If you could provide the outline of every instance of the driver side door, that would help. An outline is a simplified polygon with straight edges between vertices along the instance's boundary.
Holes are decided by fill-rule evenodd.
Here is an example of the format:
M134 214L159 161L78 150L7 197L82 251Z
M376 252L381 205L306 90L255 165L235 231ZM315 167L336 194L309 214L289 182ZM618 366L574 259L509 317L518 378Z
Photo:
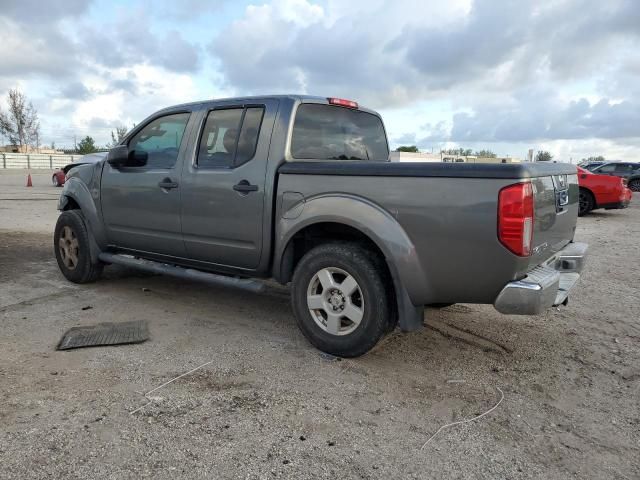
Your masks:
M167 256L184 257L186 253L181 231L180 208L180 183L183 160L187 150L194 115L189 111L179 111L152 118L127 141L130 158L143 159L144 166L125 166L115 167L106 162L103 173L101 187L102 212L109 244L118 248Z

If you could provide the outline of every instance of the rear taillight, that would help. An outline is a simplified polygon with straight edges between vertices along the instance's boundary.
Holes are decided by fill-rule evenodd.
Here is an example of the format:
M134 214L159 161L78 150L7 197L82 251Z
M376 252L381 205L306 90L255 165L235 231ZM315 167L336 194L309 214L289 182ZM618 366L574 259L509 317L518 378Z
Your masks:
M531 253L531 248L533 232L534 210L533 203L533 189L531 183L519 183L504 188L499 192L498 213L498 237L501 243L512 252L520 256L529 256Z

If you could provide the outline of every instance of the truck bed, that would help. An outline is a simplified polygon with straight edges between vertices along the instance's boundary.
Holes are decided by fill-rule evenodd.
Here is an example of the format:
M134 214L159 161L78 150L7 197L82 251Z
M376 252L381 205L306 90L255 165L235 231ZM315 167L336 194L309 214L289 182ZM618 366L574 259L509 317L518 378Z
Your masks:
M347 161L297 162L284 163L279 169L278 193L297 192L304 198L303 204L310 205L315 197L340 194L375 204L398 222L415 247L423 280L410 282L409 293L414 304L442 303L492 303L507 282L523 278L530 270L548 261L573 239L578 198L576 167L566 164L523 163L519 164L490 164L402 163ZM499 191L506 186L529 180L534 187L534 223L533 254L528 257L518 257L506 249L499 241L497 235L497 207ZM556 195L553 177L566 176L568 204L562 211L556 211Z

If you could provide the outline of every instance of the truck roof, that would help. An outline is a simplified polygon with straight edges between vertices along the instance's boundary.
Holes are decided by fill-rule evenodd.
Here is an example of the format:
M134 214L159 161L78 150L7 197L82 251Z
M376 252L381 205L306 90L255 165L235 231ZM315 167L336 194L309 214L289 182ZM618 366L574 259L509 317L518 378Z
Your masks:
M265 99L275 99L279 100L288 99L301 102L320 103L328 103L328 99L333 97L325 97L303 94L274 94L272 95L263 95L245 96L231 97L215 98L179 104L163 108L159 111L175 110L184 107L189 107L213 102L236 101L248 101L248 102ZM379 115L376 111L369 109L358 104L358 110Z

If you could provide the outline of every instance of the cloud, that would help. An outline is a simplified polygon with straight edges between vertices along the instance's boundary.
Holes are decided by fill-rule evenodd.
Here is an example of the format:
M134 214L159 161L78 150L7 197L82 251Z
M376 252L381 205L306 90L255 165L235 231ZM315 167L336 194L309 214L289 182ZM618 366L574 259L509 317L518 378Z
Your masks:
M393 128L392 143L428 147L443 143L483 143L502 144L551 142L561 139L583 142L593 138L627 142L640 136L640 60L640 2L614 0L598 4L579 0L545 2L477 0L466 8L463 4L425 19L425 7L411 2L341 6L337 12L335 3L298 17L286 13L315 7L309 2L280 2L247 9L243 18L231 25L210 45L210 52L219 58L226 80L241 90L256 93L288 91L344 96L378 108L404 108L418 103L446 99L451 106L450 117L433 118L426 124L415 116L413 130ZM576 95L576 89L589 90L588 95ZM377 18L385 19L386 25L379 25ZM584 81L600 87L584 87ZM395 17L399 8L405 16Z
M121 125L116 121L110 121L103 118L96 117L92 117L87 123L88 126L93 129L97 129L101 130L108 129L115 129L115 127Z
M74 100L87 100L92 96L92 92L81 82L77 81L73 81L64 85L60 91L60 95L62 98Z
M226 6L232 2L225 0L219 0L215 1L207 0L181 0L177 2L173 1L163 3L156 0L142 0L142 5L145 11L159 18L170 20L174 22L177 20L182 21L191 20L196 16L200 17L209 14L213 14L217 16L223 14Z
M67 76L77 65L74 55L76 48L75 44L68 38L61 34L57 28L51 25L38 29L35 33L28 27L5 18L0 13L0 30L2 34L2 40L0 44L0 76L22 78L29 75L38 74L57 76Z
M0 47L0 77L24 78L43 75L53 78L71 77L99 66L115 68L143 63L159 66L173 72L196 72L200 63L200 48L186 40L178 30L172 29L155 34L144 11L136 16L136 21L132 23L129 11L112 22L106 22L98 26L80 16L88 9L89 1L73 0L66 2L9 1L2 2L0 13L0 29L2 36Z
M121 17L112 24L107 24L98 29L93 25L86 24L81 27L78 37L83 43L83 55L86 62L112 68L124 67L142 63L159 66L174 72L195 72L199 67L199 48L185 40L181 33L173 29L160 36L153 33L149 19L141 13L135 22L131 22L130 18Z
M228 84L241 91L251 93L296 92L353 97L372 106L406 103L411 100L414 91L423 89L414 69L407 65L392 42L397 32L410 22L424 26L435 20L445 22L448 16L464 14L463 2L456 1L436 3L426 9L421 1L400 0L392 3L376 1L366 2L330 2L324 7L305 0L277 0L269 4L247 7L244 16L221 31L209 45L209 52L219 62Z
M476 106L473 112L461 112L453 115L450 130L443 124L424 126L430 132L421 139L421 143L440 141L467 142L523 142L558 139L586 139L590 138L611 139L620 139L640 136L640 103L635 99L625 100L618 102L603 98L593 104L584 98L564 102L552 93L532 91L522 93L506 102L482 104Z
M552 80L561 84L584 75L593 76L603 61L611 60L612 47L637 49L640 2L616 0L598 3L576 0L543 3L517 0L476 0L470 7L452 2L448 10L438 3L426 7L423 2L368 2L337 6L331 2L324 8L304 0L280 1L246 9L244 16L222 31L209 46L209 51L219 62L227 82L243 92L295 91L352 96L375 107L394 105L403 106L417 100L455 95L464 89L476 95L488 90L502 94L525 84Z
M91 2L90 0L76 0L54 1L30 0L3 0L0 16L11 18L15 21L31 25L35 23L44 23L49 24L65 17L76 16L80 15L86 12Z
M156 56L159 65L163 66L169 70L176 72L193 72L197 70L199 65L199 53L197 48L185 40L180 33L175 30L171 30L166 35L158 44Z

